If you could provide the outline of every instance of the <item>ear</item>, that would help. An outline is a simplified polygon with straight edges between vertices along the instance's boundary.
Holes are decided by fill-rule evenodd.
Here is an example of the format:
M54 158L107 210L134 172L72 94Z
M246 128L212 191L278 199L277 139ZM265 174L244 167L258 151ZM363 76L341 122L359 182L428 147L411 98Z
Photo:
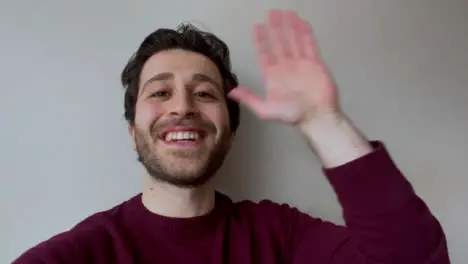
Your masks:
M132 139L132 148L135 152L137 150L136 146L135 135L135 130L133 126L129 124L128 127L128 131Z
M229 148L231 148L233 142L234 142L236 134L236 132L230 132L231 134L231 136L229 140Z

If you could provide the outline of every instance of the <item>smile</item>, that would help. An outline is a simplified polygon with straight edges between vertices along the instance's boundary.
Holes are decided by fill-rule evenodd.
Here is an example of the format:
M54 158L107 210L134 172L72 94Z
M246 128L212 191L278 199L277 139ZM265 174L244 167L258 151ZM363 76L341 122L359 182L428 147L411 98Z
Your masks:
M176 129L167 131L162 134L161 139L168 145L175 147L184 147L182 148L191 147L195 147L201 144L206 134L204 131L194 129L184 128L182 129Z
M177 141L196 141L201 137L200 134L200 133L193 131L186 132L188 131L184 132L170 132L165 134L164 140L168 142Z

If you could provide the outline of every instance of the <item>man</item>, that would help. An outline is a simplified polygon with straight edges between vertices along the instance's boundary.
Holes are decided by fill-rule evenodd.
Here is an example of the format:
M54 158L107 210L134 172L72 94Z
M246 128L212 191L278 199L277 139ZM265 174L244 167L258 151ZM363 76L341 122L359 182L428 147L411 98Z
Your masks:
M148 171L142 193L110 210L92 215L69 231L57 235L25 252L14 263L241 263L269 264L274 263L332 263L339 264L372 263L412 264L421 263L449 264L445 236L440 225L391 160L382 142L367 140L352 124L340 108L336 88L319 55L309 25L293 12L272 10L269 14L268 22L255 26L255 42L266 89L266 98L260 98L238 85L237 78L231 71L228 47L213 35L188 26L182 27L178 30L159 29L148 36L123 70L122 79L125 89L125 115L139 160ZM286 205L279 205L271 201L234 203L226 196L216 191L211 180L231 146L239 123L239 102L254 112L260 119L288 124L298 128L323 164L323 170L333 187L342 206L346 226L339 226L314 218Z

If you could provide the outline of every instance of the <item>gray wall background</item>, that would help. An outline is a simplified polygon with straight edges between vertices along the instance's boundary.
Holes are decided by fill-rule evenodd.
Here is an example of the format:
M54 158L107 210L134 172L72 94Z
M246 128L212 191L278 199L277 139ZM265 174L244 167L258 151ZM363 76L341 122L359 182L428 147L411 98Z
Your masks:
M119 74L127 60L147 34L158 27L174 27L182 21L192 22L217 34L231 46L234 67L242 82L259 92L263 89L250 38L252 23L264 19L266 9L286 7L296 10L314 26L322 52L340 87L343 107L369 138L384 140L395 160L444 226L453 263L467 263L468 224L468 177L466 169L468 154L468 0L376 0L216 1L126 1L122 0L80 1L23 1L1 0L0 5L0 74L1 78L0 115L0 263L7 263L31 246L69 228L92 213L109 208L139 192L143 173L132 150L123 116L123 91L119 83ZM285 126L260 122L245 110L236 144L218 179L220 188L236 199L254 199L268 198L293 204L315 216L342 223L340 208L330 187L321 173L319 164L296 131Z

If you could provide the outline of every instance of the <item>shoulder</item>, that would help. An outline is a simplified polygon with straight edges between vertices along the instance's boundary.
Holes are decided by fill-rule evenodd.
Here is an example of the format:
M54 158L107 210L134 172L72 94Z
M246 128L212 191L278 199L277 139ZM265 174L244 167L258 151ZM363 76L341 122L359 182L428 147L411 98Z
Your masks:
M269 199L262 199L258 201L248 200L243 200L236 203L234 205L235 210L240 213L250 214L251 215L261 217L259 216L272 217L279 217L283 218L292 217L297 214L306 215L306 214L302 212L297 208L289 204L285 203L279 203Z
M41 242L27 250L13 262L14 264L29 263L37 263L40 261L46 263L86 263L85 257L90 255L92 250L99 250L99 248L109 246L105 243L110 243L112 239L109 239L113 229L118 229L117 227L121 219L122 208L125 203L122 203L108 210L95 213L87 217L69 230L57 234L44 241Z
M326 259L347 239L348 235L346 228L328 221L317 218L299 210L298 208L285 203L280 204L270 200L260 200L259 202L243 201L236 204L236 211L238 215L245 215L239 219L249 219L248 228L256 229L256 233L263 233L272 240L276 240L280 248L286 249L285 253L286 259L291 259L304 256L309 260L310 252L321 252L315 255L321 259Z
M235 213L243 218L249 218L251 222L255 222L270 228L284 232L284 235L289 238L306 233L312 233L318 235L324 232L343 232L343 227L322 219L313 216L300 210L296 207L286 203L280 203L267 199L263 199L257 202L249 200L245 200L235 203Z
M305 219L312 224L313 223L319 223L320 220L302 212L297 208L286 203L280 203L267 199L263 199L258 201L246 200L240 201L234 204L234 212L240 219L247 218L252 223L257 223L263 226L280 230L288 230L295 226L301 218Z

